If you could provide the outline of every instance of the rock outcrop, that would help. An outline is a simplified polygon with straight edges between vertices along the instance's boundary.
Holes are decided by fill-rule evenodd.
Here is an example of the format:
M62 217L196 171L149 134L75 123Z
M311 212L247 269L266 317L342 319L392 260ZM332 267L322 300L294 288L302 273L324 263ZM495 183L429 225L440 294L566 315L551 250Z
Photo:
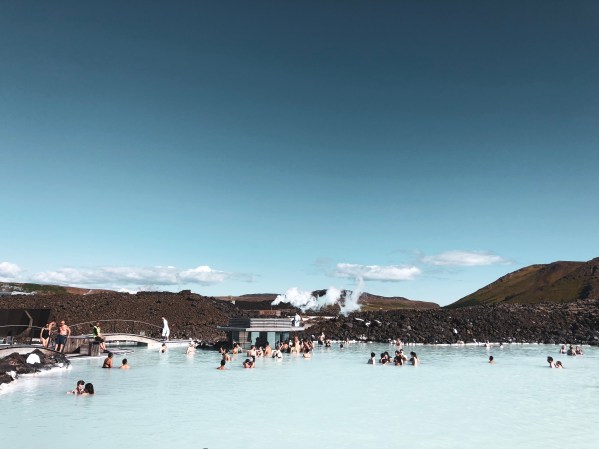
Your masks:
M36 349L27 354L20 354L15 352L1 359L0 360L0 385L14 381L19 375L36 373L44 370L48 370L54 368L64 368L70 365L69 360L62 354L58 353L46 354L38 349Z

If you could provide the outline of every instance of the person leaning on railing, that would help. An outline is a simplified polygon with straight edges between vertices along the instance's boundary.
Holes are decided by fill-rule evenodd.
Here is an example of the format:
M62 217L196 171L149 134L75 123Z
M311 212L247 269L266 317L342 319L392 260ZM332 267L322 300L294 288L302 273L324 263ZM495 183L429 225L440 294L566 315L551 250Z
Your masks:
M102 336L101 331L100 324L98 321L94 327L93 325L93 329L92 333L95 341L99 343L100 349L103 353L106 349L105 342L105 340Z

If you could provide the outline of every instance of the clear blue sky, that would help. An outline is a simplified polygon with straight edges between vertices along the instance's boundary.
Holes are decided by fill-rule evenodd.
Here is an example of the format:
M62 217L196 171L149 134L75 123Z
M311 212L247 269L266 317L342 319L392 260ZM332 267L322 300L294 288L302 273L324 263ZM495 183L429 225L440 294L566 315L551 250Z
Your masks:
M496 1L110 2L1 2L0 11L0 279L115 288L190 289L206 295L217 295L351 287L362 277L365 291L447 304L522 266L559 260L587 260L599 255L599 125L599 2L590 1Z

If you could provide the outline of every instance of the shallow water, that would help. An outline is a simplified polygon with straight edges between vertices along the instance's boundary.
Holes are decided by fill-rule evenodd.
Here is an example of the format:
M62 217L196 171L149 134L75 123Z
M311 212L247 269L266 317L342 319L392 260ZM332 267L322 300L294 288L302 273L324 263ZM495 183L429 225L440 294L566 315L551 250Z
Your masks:
M366 365L370 352L394 351L393 345L352 344L344 349L317 347L311 360L286 355L283 360L257 359L257 369L243 370L241 356L229 365L227 371L218 371L219 353L199 350L194 356L185 356L185 348L171 348L166 354L139 348L127 356L132 370L101 370L102 359L73 360L72 369L29 377L23 377L0 393L1 446L13 449L30 448L48 438L65 449L95 444L137 448L175 447L180 448L336 448L384 446L418 448L575 448L596 448L599 432L595 417L599 409L599 350L585 347L585 356L579 357L557 355L558 346L528 345L507 345L503 348L418 346L414 348L422 361L419 367ZM64 394L74 388L78 378L93 383L97 392L95 396L80 397ZM562 361L567 369L549 369L544 361L548 354ZM496 365L487 364L489 354L495 357Z

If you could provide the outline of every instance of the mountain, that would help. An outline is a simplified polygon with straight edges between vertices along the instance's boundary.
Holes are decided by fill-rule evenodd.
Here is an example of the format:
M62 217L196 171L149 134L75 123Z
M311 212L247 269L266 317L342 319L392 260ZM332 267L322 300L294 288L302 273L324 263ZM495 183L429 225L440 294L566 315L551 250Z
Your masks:
M448 306L450 308L501 303L524 303L531 304L549 302L558 303L572 302L580 299L599 298L599 257L586 262L559 261L548 264L532 265L510 273L490 284Z
M111 290L80 288L76 287L52 285L46 285L31 283L0 282L0 292L8 293L25 294L62 294L67 293L81 295L104 292L108 292Z

